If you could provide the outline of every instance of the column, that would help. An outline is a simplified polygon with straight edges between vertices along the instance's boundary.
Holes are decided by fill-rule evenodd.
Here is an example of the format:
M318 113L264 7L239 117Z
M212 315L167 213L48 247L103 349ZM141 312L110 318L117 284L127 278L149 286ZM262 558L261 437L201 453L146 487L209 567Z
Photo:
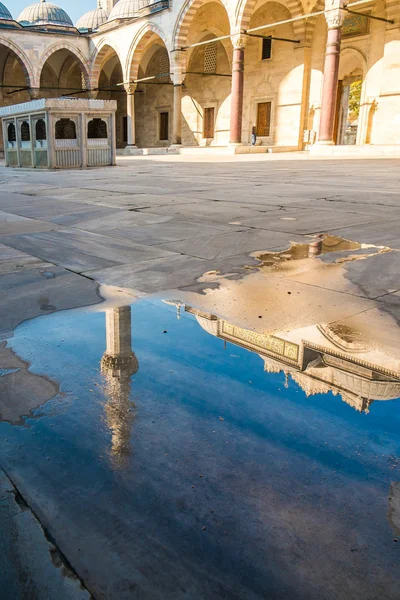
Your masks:
M135 114L134 95L136 88L136 84L125 84L125 90L127 94L127 146L136 146L135 125Z
M233 48L232 74L231 93L231 107L230 130L230 144L239 145L242 143L242 127L243 105L244 75L244 48L245 42L244 38L239 36L232 38Z
M173 99L173 122L172 145L182 145L182 96L183 82L186 71L186 56L184 51L176 50L172 54L172 70L174 90Z
M328 28L324 68L324 75L321 106L320 125L318 139L318 144L330 145L334 145L334 130L337 96L340 53L341 41L341 28L344 18L344 12L342 8L344 4L344 0L325 0L325 16Z

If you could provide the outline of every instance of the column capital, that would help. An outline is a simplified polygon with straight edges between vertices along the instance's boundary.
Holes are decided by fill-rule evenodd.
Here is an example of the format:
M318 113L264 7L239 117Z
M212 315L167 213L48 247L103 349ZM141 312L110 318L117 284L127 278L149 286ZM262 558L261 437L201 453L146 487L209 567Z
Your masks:
M35 100L39 98L40 93L40 89L38 88L29 88L29 90L28 90L31 100Z
M173 50L171 53L171 59L172 77L174 85L181 85L186 75L186 50Z
M246 44L247 39L246 36L241 33L238 33L233 35L232 34L231 41L234 49L244 49Z
M135 92L137 85L136 83L124 83L124 88L127 94L129 95L133 95Z
M344 0L325 0L325 17L328 29L332 29L342 27L345 16L345 12L343 8L345 4Z

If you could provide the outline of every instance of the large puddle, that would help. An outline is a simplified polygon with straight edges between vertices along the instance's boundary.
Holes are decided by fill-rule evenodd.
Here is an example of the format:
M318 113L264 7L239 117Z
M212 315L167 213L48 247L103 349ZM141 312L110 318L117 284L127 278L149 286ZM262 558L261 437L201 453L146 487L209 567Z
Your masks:
M0 432L3 458L15 481L96 598L232 599L400 598L399 433L400 362L393 322L373 310L363 322L366 309L362 300L351 298L338 308L321 293L304 300L291 281L289 289L281 278L256 297L261 283L256 275L249 285L234 281L196 303L196 295L177 293L118 306L106 305L46 315L20 325L4 351L0 383L3 387ZM13 377L25 382L24 395L15 406L6 379Z

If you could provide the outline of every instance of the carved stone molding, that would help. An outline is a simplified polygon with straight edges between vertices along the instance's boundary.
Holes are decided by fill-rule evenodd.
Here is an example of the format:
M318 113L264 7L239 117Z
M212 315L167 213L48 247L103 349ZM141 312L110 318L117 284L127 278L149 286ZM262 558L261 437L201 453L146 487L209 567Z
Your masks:
M344 0L325 0L325 17L328 29L338 28L342 26L344 21L345 15L345 11L343 10L344 4Z
M138 84L132 83L126 83L128 84L124 84L124 88L127 94L129 95L133 95L135 92L137 85Z

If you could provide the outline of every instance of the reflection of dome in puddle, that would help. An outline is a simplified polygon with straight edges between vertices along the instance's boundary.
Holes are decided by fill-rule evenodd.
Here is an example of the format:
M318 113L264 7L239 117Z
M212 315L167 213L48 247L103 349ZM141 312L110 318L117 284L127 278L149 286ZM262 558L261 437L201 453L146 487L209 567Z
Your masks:
M202 328L204 330L211 335L216 336L218 335L218 321L215 319L208 319L204 317L198 315L194 315L197 321Z
M341 323L332 323L325 325L318 325L318 328L329 341L343 350L347 350L353 352L364 352L368 350L368 345L361 333L350 327Z

